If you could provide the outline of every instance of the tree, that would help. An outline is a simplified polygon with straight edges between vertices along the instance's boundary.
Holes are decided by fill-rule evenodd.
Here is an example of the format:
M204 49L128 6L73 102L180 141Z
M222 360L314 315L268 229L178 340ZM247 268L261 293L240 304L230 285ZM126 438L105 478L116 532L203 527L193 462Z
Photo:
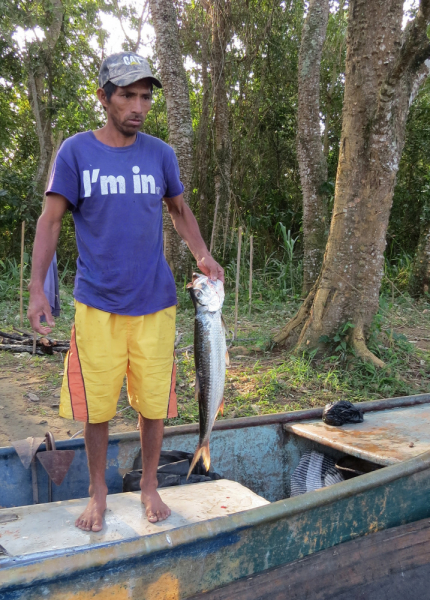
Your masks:
M426 205L421 218L422 220L421 229L416 254L414 261L410 280L409 289L411 295L417 298L425 294L429 294L430 290L430 206Z
M301 225L302 202L296 152L297 116L298 55L303 19L303 6L302 2L280 3L275 0L250 0L232 4L235 43L230 45L227 57L230 121L232 146L231 194L238 220L254 233L256 264L274 269L281 265L279 274L283 277L282 289L286 291L290 283L290 275L282 263L283 247L280 223L291 232L293 238L298 237ZM228 249L234 257L237 248L228 245ZM295 269L294 278L300 280L300 273ZM286 279L281 272L288 274Z
M408 119L406 140L398 175L399 182L396 187L389 227L389 256L396 257L405 264L411 255L415 254L409 278L408 285L409 294L416 298L429 293L430 287L430 133L428 126L430 115L430 78L428 78L412 107Z
M295 316L275 337L275 342L284 344L295 341L299 348L317 348L323 340L332 339L339 329L347 324L350 332L348 338L357 355L381 367L384 363L367 348L366 341L373 318L378 308L387 229L397 171L404 143L406 120L410 105L429 71L430 46L426 31L430 18L430 0L421 0L417 16L402 33L403 0L352 0L349 5L343 123L333 213L328 241L321 272L316 283Z
M193 131L187 78L183 63L179 40L177 19L175 7L172 0L149 0L153 24L156 34L156 50L160 65L160 73L166 99L169 134L169 141L176 153L184 186L184 199L189 204L191 189L191 182L193 167ZM165 252L166 258L175 276L180 277L187 274L188 256L185 243L177 235L169 218L164 220L165 242Z
M209 244L208 184L207 183L209 160L209 130L210 108L211 101L210 92L209 69L209 54L210 50L209 41L209 31L203 14L202 34L201 39L201 65L202 95L201 114L199 122L196 165L198 169L198 204L199 226L204 240Z
M221 238L223 243L225 249L229 221L230 205L231 157L232 152L229 125L229 113L227 97L225 68L226 64L226 50L231 34L231 11L230 0L211 0L209 10L211 21L212 33L211 73L214 111L215 147L216 168L215 175L215 206L210 247L212 252ZM224 223L220 225L222 217L224 217ZM218 231L222 231L222 235L220 237Z
M0 222L0 251L2 256L20 252L18 243L21 220L26 220L27 240L32 234L33 228L41 210L44 188L54 147L63 132L66 137L84 129L95 128L101 125L101 114L95 107L95 95L99 58L90 45L91 36L103 37L98 11L103 5L103 0L79 0L75 2L68 0L48 0L4 2L0 0L2 23L0 30L0 97L7 101L1 104L0 175L0 207L2 215Z
M43 195L43 187L46 182L50 163L55 143L52 136L52 112L51 108L52 98L52 82L53 78L52 61L60 35L64 13L64 8L61 0L52 0L48 12L47 7L43 7L48 17L44 30L45 34L44 39L40 42L34 42L29 45L26 59L28 72L28 92L36 124L36 130L40 148L39 163L35 178L35 188L41 198Z
M303 283L302 290L304 295L308 294L317 279L322 263L327 237L328 216L323 185L327 179L327 164L322 143L320 127L320 104L319 99L321 58L327 28L329 12L329 0L310 0L306 19L303 27L299 58L297 151L303 196Z

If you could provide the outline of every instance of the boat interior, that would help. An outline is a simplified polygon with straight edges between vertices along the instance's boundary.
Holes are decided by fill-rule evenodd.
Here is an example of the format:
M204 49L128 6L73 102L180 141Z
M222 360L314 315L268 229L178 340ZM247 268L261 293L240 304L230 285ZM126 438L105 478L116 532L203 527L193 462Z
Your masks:
M84 532L74 527L74 522L87 502L89 478L83 438L57 442L56 452L73 451L71 463L59 486L50 478L40 456L49 453L48 443L40 444L38 454L25 464L14 447L0 448L0 566L3 559L41 552L52 553L67 549L136 538L264 506L280 500L288 502L291 494L291 477L305 451L316 451L332 458L345 479L356 477L414 457L430 450L430 394L405 398L366 403L363 423L334 427L327 425L320 418L313 418L315 410L217 422L210 443L212 466L222 479L164 488L159 492L172 509L172 515L166 522L151 524L144 518L139 492L123 492L123 479L126 474L141 468L141 452L138 432L110 436L106 476L109 492L105 524L101 532ZM163 450L194 452L198 438L197 425L166 428ZM38 502L34 503L36 492Z

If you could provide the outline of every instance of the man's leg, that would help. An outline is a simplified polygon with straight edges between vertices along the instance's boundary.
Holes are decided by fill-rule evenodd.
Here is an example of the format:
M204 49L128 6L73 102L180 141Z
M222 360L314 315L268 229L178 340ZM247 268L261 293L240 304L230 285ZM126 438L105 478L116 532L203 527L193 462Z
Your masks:
M172 512L163 501L157 491L157 469L162 445L164 426L162 419L149 419L145 418L140 415L139 419L141 440L142 460L141 500L145 507L148 520L153 523L166 519Z
M106 462L108 442L108 422L93 424L85 423L84 431L86 448L90 477L90 483L89 490L90 500L86 508L76 521L75 526L86 531L100 531L103 526L103 515L106 509L107 486L105 480Z

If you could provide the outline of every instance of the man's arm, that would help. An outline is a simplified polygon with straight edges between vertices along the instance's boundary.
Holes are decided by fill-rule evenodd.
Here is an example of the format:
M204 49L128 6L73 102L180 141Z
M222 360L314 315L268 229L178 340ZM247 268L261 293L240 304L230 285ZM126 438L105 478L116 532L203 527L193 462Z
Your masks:
M43 334L47 334L51 332L51 328L55 325L51 312L49 303L44 293L44 284L47 272L55 252L61 227L61 220L67 209L69 204L66 198L58 194L50 194L46 199L45 209L39 219L37 225L33 250L31 279L29 284L30 298L27 314L33 330ZM44 315L49 327L40 325L40 317Z
M197 222L190 208L185 202L182 194L172 198L164 198L169 213L172 219L175 229L187 245L197 262L197 266L202 272L213 280L219 279L224 283L224 271L220 265L212 258L201 235Z

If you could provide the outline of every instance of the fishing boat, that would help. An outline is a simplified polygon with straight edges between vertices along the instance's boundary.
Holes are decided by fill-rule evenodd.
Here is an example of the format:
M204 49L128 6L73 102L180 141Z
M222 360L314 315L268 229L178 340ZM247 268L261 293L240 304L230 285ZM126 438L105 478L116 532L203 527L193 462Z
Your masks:
M333 428L322 421L322 408L215 422L211 440L212 465L223 479L159 490L173 511L168 520L152 525L145 520L138 492L123 492L123 476L141 465L141 453L138 433L110 435L106 476L109 492L104 529L98 533L76 530L73 522L85 504L89 479L83 438L61 441L54 445L54 452L68 452L70 466L60 485L51 482L41 457L53 452L53 443L40 444L36 458L23 465L20 446L0 448L0 598L6 600L105 600L254 599L298 598L349 600L357 598L402 600L427 597L430 584L429 526L430 508L430 394L361 403L365 421ZM349 471L350 479L291 498L291 477L303 455L311 449L326 454ZM166 428L163 449L194 452L198 437L198 424Z

